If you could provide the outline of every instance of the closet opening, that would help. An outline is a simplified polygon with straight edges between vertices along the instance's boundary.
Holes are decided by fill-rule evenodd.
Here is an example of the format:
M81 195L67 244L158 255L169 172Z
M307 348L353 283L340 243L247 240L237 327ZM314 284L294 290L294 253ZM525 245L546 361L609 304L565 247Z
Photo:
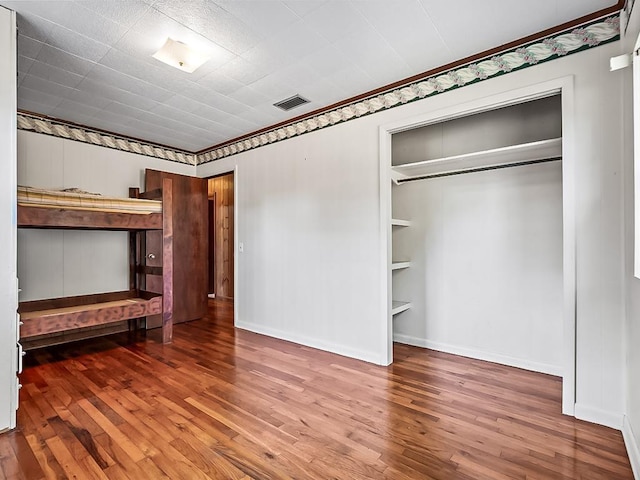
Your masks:
M575 401L575 238L571 147L572 123L570 104L572 95L571 82L559 80L557 88L533 87L488 98L469 106L458 106L381 128L381 211L385 269L383 306L387 314L383 329L387 364L393 362L393 341L563 377L563 413L572 415Z

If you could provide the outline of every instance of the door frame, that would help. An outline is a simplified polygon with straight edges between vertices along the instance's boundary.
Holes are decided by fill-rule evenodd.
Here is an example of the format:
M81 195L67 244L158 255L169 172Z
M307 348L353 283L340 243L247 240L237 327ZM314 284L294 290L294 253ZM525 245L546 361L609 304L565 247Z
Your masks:
M556 94L561 94L562 116L562 154L563 282L563 299L562 414L575 416L576 390L576 222L575 179L576 164L575 151L574 76L564 77L485 97L433 111L411 118L383 125L379 129L380 187L380 213L379 234L381 249L380 261L381 317L379 321L382 357L380 363L388 365L393 362L393 327L391 309L392 302L391 277L391 204L391 186L392 134L468 115L474 114L545 97Z
M237 165L224 168L214 174L212 174L202 177L208 181L209 179L220 176L226 175L232 173L233 175L233 182L234 194L233 198L234 204L234 211L233 215L234 219L234 227L233 231L234 239L234 245L233 249L234 253L234 260L233 264L234 272L234 295L233 299L234 309L234 327L239 317L239 297L241 293L238 287L240 275L239 266L239 243L239 226L238 222L239 214L238 202L239 196L239 169Z

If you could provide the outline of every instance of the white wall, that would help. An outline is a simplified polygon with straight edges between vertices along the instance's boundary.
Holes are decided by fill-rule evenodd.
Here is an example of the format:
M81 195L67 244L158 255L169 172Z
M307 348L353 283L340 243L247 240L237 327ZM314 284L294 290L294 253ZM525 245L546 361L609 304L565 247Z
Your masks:
M373 214L378 201L378 173L371 162L377 158L377 131L374 126L363 132L358 122L350 122L337 129L329 129L269 146L218 162L199 167L198 176L207 176L232 168L239 159L235 180L238 241L244 244L244 253L235 252L238 262L236 298L239 307L237 326L375 362L379 361L379 337L375 328L379 290L377 259L379 255L378 223Z
M617 72L624 80L624 87L621 92L624 108L623 114L624 124L623 132L624 152L624 190L625 222L624 226L625 242L625 273L626 317L623 348L625 352L626 390L626 419L623 430L625 441L635 476L640 479L640 313L640 280L634 277L634 173L634 155L633 134L640 126L633 124L632 92L632 68ZM628 53L633 50L640 31L640 6L636 4L634 11L619 53Z
M562 164L556 162L409 182L393 188L393 218L411 219L409 228L394 228L393 251L397 259L411 259L412 267L393 274L394 299L412 301L412 308L393 317L394 338L399 341L557 375L562 375L563 320L562 230Z
M127 232L76 231L20 229L18 233L18 273L22 290L20 301L123 290L129 289L128 236ZM75 187L109 196L128 197L128 187L140 187L144 192L144 168L150 168L195 176L195 167L145 156L25 131L18 131L18 184L53 189Z
M17 307L16 264L15 255L16 247L16 118L16 38L15 15L7 9L0 7L0 206L0 258L0 432L15 425L16 367L16 311Z
M379 298L382 273L380 259L378 126L457 104L471 102L491 95L569 75L574 75L575 106L576 162L577 306L576 397L581 417L620 426L624 409L624 380L622 344L624 322L621 149L621 77L608 71L608 59L619 51L618 43L603 46L382 112L198 167L198 176L204 177L238 167L238 241L245 243L245 253L239 255L239 318L235 319L240 326L380 362L385 328L379 324L384 315Z

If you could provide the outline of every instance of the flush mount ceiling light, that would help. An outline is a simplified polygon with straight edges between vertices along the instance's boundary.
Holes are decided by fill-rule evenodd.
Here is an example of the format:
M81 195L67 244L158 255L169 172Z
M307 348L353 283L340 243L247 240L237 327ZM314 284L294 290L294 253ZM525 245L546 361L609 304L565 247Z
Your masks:
M152 56L156 59L185 72L192 73L210 58L202 53L194 50L182 42L167 38L165 44Z

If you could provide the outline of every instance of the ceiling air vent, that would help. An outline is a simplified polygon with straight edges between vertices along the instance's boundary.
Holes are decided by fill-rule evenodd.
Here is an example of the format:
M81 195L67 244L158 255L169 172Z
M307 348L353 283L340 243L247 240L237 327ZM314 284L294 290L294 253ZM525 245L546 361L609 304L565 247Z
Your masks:
M299 95L295 95L291 97L278 102L273 105L285 111L288 111L299 106L310 102L304 98Z

